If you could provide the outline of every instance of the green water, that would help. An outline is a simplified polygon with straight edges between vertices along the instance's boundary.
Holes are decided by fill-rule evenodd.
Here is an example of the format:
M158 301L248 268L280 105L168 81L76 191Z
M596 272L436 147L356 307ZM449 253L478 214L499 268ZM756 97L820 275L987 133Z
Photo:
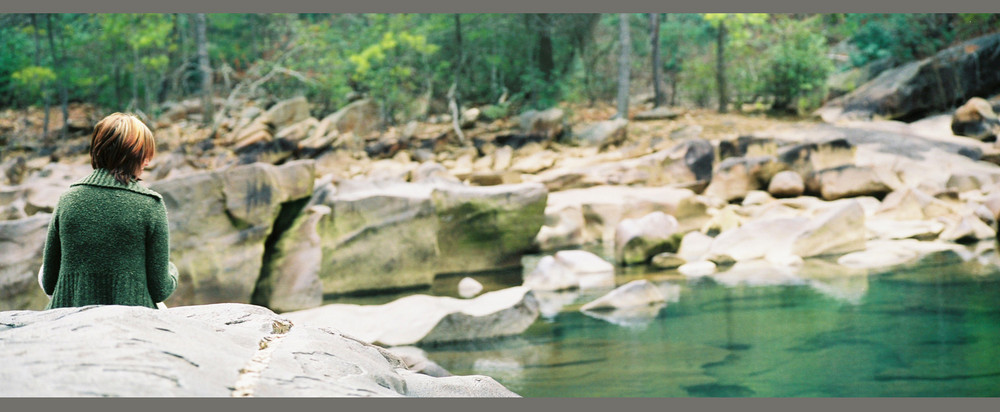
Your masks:
M490 376L524 397L769 397L1000 396L1000 275L993 269L970 275L960 266L945 266L877 275L853 274L848 277L804 280L801 284L761 286L726 286L708 279L689 281L677 275L634 272L617 275L618 284L637 278L647 278L659 285L678 285L680 290L675 300L643 320L617 324L580 313L579 306L606 292L599 290L561 296L568 303L558 314L540 318L521 336L490 342L425 348L429 358L455 374L481 374ZM478 279L491 282L489 289L519 284L519 275ZM434 288L440 294L453 290L458 278L438 280Z

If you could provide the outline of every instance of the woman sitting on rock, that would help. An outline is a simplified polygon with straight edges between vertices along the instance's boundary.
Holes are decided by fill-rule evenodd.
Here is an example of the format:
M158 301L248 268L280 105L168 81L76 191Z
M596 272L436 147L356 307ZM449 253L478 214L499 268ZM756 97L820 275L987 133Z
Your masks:
M49 224L40 279L41 286L52 298L46 308L73 307L98 304L109 304L156 307L156 303L165 300L175 290L177 283L177 270L169 260L169 234L166 210L161 195L139 184L139 177L156 152L152 132L135 115L114 113L98 122L92 135L90 153L93 173L72 184L59 200Z

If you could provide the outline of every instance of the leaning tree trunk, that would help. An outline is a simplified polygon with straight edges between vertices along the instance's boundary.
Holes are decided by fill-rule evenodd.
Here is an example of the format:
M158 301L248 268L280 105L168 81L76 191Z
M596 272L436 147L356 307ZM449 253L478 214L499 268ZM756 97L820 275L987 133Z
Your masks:
M620 37L619 37L621 54L619 60L618 93L618 112L615 117L628 119L628 109L630 66L630 42L628 18L628 14L622 13L619 16Z
M725 70L724 47L725 43L726 29L724 21L719 21L719 25L717 35L717 78L718 98L719 102L718 109L720 113L727 113L727 100Z
M203 111L203 125L213 124L212 82L212 78L207 49L206 28L206 18L204 13L196 13L195 19L197 30L197 43L199 67L201 72L202 80L201 88Z
M651 48L652 52L651 61L653 73L654 103L654 107L659 107L665 103L665 99L662 64L660 54L659 34L660 26L660 17L659 13L650 13L651 31Z

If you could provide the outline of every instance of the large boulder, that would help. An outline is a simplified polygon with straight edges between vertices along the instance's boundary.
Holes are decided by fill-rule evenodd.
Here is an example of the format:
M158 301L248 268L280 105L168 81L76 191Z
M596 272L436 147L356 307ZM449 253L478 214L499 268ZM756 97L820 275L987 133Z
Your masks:
M303 202L311 196L313 177L313 161L295 161L280 166L258 163L208 172L202 172L155 182L149 186L162 195L168 213L171 236L171 259L179 269L179 287L166 302L169 306L226 302L249 303L262 268L266 240L273 231L276 219L283 208L292 207L295 202Z
M671 108L664 106L657 107L640 112L634 115L633 119L638 121L657 120L670 120L680 116L679 112Z
M767 192L776 197L796 197L802 195L805 189L804 182L801 176L795 171L788 170L777 173L768 184Z
M865 224L865 212L860 202L852 199L832 203L802 228L792 242L791 253L802 258L817 256L847 253L864 249L867 236Z
M989 145L970 139L956 137L947 132L947 126L941 126L945 130L931 133L918 132L909 125L899 122L853 122L843 126L823 125L770 131L775 139L807 143L780 150L779 160L804 177L808 177L818 171L855 166L873 171L882 182L894 190L907 186L918 187L930 193L945 191L948 180L955 174L974 175L980 181L997 181L999 169L994 164L982 161L988 151L993 150ZM808 142L830 142L829 148L808 154L809 161L803 161L807 155L798 149L813 144ZM811 188L819 195L819 186ZM815 156L821 152L827 152L822 156ZM807 180L807 193L811 190Z
M256 285L253 300L277 312L291 311L317 307L322 304L322 284L318 275L322 261L321 241L317 229L319 221L331 213L331 209L324 205L313 205L303 210L300 218L296 219L290 228L283 233L274 246L272 254L265 259L265 264Z
M323 128L327 131L336 131L341 134L351 132L355 135L360 136L364 136L375 130L378 125L378 107L371 99L363 99L351 103L321 120L319 127Z
M870 118L876 116L892 119L913 119L928 113L950 109L957 102L963 102L972 97L986 95L1000 88L1000 73L992 69L1000 65L1000 34L992 34L964 42L939 52L935 55L922 60L912 62L884 72L874 79L848 94L832 100L816 112L830 123L840 118Z
M810 141L788 145L778 149L777 157L780 162L788 166L789 170L798 173L800 177L809 176L815 171L855 164L857 147L847 139L836 135L828 138L823 137L809 139L817 141ZM803 133L808 136L814 136L814 133ZM823 134L816 133L820 136Z
M561 136L564 130L564 120L565 114L563 110L558 108L551 108L543 111L530 110L520 115L519 119L522 132L528 135L540 135L549 140L553 140Z
M317 189L309 204L328 206L332 211L331 217L320 219L317 227L322 257L319 273L323 294L334 295L388 289L395 289L430 285L436 272L438 252L437 238L438 222L431 196L432 186L423 184L391 183L380 184L375 181L340 181L337 186L327 184Z
M574 289L587 289L606 286L614 284L614 266L602 258L587 251L575 250L558 251L554 256L545 256L538 262L537 266L525 275L523 285L533 290L544 291L552 291Z
M774 175L783 170L786 166L778 161L772 156L758 156L756 157L731 157L721 162L714 170L711 182L705 190L705 195L715 197L727 202L744 198L751 191L764 188Z
M874 215L880 218L905 221L932 219L949 215L957 212L957 208L947 202L930 195L916 188L908 187L891 192L885 197Z
M546 223L545 235L551 236L560 228L569 230L582 219L583 229L577 245L598 242L609 248L614 245L615 231L622 219L636 219L657 211L673 216L677 219L680 233L699 228L709 220L708 207L704 198L687 189L663 187L596 186L583 189L573 189L549 193L546 213L548 222L559 222L554 224ZM578 209L582 216L574 214Z
M545 256L540 259L535 267L524 275L523 286L535 291L560 291L565 290L578 289L580 284L579 279L573 271L567 266L556 260L554 256Z
M47 213L38 213L33 216L15 220L0 221L0 292L0 310L39 310L45 307L49 300L40 287L37 281L37 274L42 264L43 252L51 215Z
M814 185L818 185L818 191L824 200L833 200L850 197L867 196L882 197L889 193L892 189L874 168L847 165L818 171L809 179L815 179Z
M399 397L517 396L490 378L483 376L459 376L436 378L409 370L401 358L379 347L364 343L337 331L296 325L264 308L239 303L180 307L164 310L119 306L93 306L42 311L0 312L0 334L4 342L0 358L5 366L0 372L0 379L7 383L0 388L0 396L46 396L205 397L332 396Z
M461 299L423 295L411 295L383 305L330 304L317 308L283 314L296 325L321 328L334 328L365 342L381 345L416 345L479 340L519 334L534 322L539 313L538 304L531 290L524 287L515 287L483 294L473 299Z
M255 120L269 124L276 130L299 122L309 118L309 103L305 97L300 96L286 100L280 101L272 106L260 117Z
M545 251L558 249L571 246L578 246L586 243L583 236L584 218L580 205L566 204L556 204L548 203L545 212L545 222L537 234L535 241L541 250Z
M1000 119L994 111L992 105L984 99L979 97L974 97L963 105L956 109L952 117L951 125L951 129L954 134L984 140L991 138L995 139L1000 132Z
M680 185L701 189L712 177L712 168L716 152L710 142L702 139L689 139L672 147L639 157L617 161L571 167L552 168L539 174L534 179L545 184L552 191L607 185L636 185L649 186Z
M705 257L709 260L721 263L730 259L737 261L760 259L770 254L785 253L791 249L791 243L800 232L811 221L806 217L781 217L779 218L761 219L748 222L742 226L721 232L713 241Z
M467 272L519 266L521 255L532 248L534 240L544 222L548 191L543 185L535 183L515 184L478 187L455 185L438 185L430 195L438 222L437 245L440 254L436 264L438 273Z
M601 147L601 148L622 143L627 138L627 127L629 123L627 119L621 118L604 121L595 123L584 128L579 132L573 134L568 141L575 144Z
M618 263L627 265L645 263L649 261L653 256L663 252L676 252L680 241L679 237L674 235L678 233L679 223L675 217L657 211L644 216L638 219L624 219L617 225L615 237L615 259Z

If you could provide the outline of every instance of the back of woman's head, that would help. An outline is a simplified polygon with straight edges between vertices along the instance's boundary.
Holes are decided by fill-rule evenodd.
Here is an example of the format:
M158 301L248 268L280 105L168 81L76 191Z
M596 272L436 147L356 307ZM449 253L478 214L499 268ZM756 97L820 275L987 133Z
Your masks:
M90 151L92 168L97 169L102 168L108 170L117 181L124 184L136 179L145 163L151 159L155 153L155 144L152 133L146 125L134 115L123 113L112 113L97 123L93 132Z

